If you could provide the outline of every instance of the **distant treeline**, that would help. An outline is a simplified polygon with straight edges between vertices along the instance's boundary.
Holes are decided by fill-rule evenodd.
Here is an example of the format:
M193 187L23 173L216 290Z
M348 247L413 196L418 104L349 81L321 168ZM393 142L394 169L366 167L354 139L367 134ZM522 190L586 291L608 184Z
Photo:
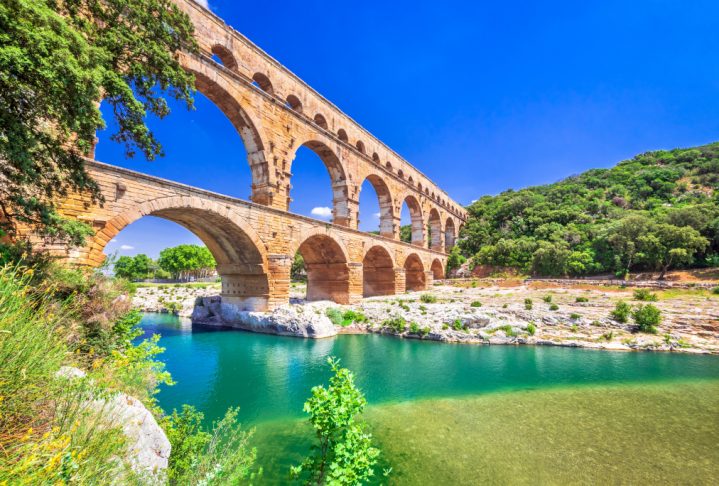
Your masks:
M518 191L508 190L496 196L484 196L469 206L469 218L461 235L460 248L471 263L514 268L527 273L546 276L583 275L610 272L622 277L635 270L654 270L663 273L677 267L719 267L719 142L708 145L689 149L647 152L608 169L594 169L553 184L527 188Z
M139 254L132 257L128 256L121 256L114 261L113 268L116 276L132 280L157 279L174 279L187 280L207 277L214 274L216 263L210 251L205 246L185 244L161 250L159 259L156 261L144 254Z

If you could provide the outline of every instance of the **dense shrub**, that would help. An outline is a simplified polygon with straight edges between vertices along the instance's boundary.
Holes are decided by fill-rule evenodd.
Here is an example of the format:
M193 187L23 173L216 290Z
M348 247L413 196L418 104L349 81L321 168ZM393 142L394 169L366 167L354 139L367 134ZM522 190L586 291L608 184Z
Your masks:
M431 294L422 294L420 297L421 302L426 303L436 303L437 301L437 297Z
M482 307L482 303L479 301L474 301L469 305L474 308Z
M386 320L382 322L382 326L389 328L393 330L397 333L403 333L407 327L407 323L404 317L398 316L394 317Z
M656 302L658 299L657 295L653 293L646 289L641 288L635 290L633 294L635 300L641 301Z
M340 326L343 324L343 319L342 312L336 308L331 307L326 309L325 314L335 326Z
M548 310L555 311L559 310L559 306L555 303L551 303Z
M528 298L527 297L524 301L524 305L526 310L532 310L533 306L533 303L532 299Z
M631 306L624 301L620 301L615 305L615 309L610 313L611 318L616 321L622 323L627 323L631 310Z
M535 324L530 322L527 326L527 331L529 335L533 336L536 332L536 326Z
M576 297L575 302L578 303L585 303L589 301L590 300L586 297Z
M651 304L644 305L640 305L633 310L632 316L640 332L656 334L657 332L657 327L660 323L662 319L661 312L658 308Z

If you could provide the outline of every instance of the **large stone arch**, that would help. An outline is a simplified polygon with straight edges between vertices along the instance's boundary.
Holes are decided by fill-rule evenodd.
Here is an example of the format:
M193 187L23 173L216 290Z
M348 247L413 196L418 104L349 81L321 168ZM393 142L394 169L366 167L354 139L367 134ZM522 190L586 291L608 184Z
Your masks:
M184 68L195 75L195 87L216 105L221 110L234 126L241 138L245 147L252 176L252 193L251 200L256 203L273 206L273 187L275 183L274 175L270 168L265 152L269 144L265 141L260 121L252 118L248 109L241 104L237 97L232 94L233 90L216 68L193 56L182 56ZM230 51L223 48L217 50L228 56Z
M433 280L445 279L445 271L444 266L439 258L435 258L431 264L431 271L433 275Z
M449 254L449 252L455 244L457 237L456 227L454 221L452 217L447 217L445 224L444 237L445 243L445 252Z
M375 244L368 249L363 258L363 296L368 297L382 295L393 295L396 293L395 280L395 266L391 251L381 244Z
M433 207L429 212L427 224L430 232L430 248L436 251L442 251L444 250L442 242L443 241L442 226L442 220L439 211Z
M292 255L298 252L302 255L307 273L307 300L331 300L337 303L344 304L350 303L350 284L349 258L346 248L338 240L323 232L317 230L309 232L302 238L298 240L297 245L293 247Z
M103 257L102 253L106 244L128 225L145 216L156 216L179 224L195 234L208 248L216 260L218 273L222 278L222 302L234 305L240 310L267 310L270 293L269 277L267 271L267 247L249 223L236 212L217 202L185 196L173 196L146 201L110 219L94 237L89 245L89 261L102 261Z
M404 266L405 274L405 287L407 291L418 291L426 289L426 276L424 266L421 259L417 253L411 253L405 260Z
M394 238L395 233L394 228L394 222L393 199L391 192L388 185L382 177L376 173L369 173L359 185L360 193L365 181L368 181L374 189L377 195L380 212L380 235L390 238ZM357 197L359 201L359 193ZM359 209L361 213L362 208Z
M399 204L399 210L401 214L402 205L407 204L411 219L411 244L424 247L426 245L424 240L425 236L425 228L423 212L420 202L414 195L408 193L403 195L403 199Z
M339 156L327 145L323 142L315 139L312 139L298 145L297 149L303 146L308 148L314 152L324 164L330 176L333 199L333 205L332 212L333 216L332 223L343 226L349 226L352 219L350 212L348 201L348 190L347 171ZM287 190L287 207L290 207L290 200L291 180ZM294 161L296 151L291 155L291 160ZM290 162L290 173L291 171L292 162Z

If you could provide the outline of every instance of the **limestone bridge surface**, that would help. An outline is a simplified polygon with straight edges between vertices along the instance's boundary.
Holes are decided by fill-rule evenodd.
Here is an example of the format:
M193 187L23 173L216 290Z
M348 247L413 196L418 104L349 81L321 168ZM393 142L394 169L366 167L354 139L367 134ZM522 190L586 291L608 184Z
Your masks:
M428 288L434 279L443 277L448 253L466 219L466 211L428 178L270 56L207 9L190 0L174 0L192 19L201 54L179 54L183 67L195 75L197 89L218 106L235 127L244 144L252 176L251 201L246 201L90 160L87 165L90 175L98 182L104 201L93 203L87 195L74 194L59 202L60 213L91 223L96 232L84 248L68 248L46 244L50 250L74 263L97 266L103 262L105 245L123 228L147 214L179 223L199 237L214 255L222 282L222 301L243 310L270 310L289 301L290 270L296 251L304 257L308 280L307 300L326 299L345 304L356 302L364 296L387 295ZM289 213L292 163L298 148L304 146L315 152L326 166L332 182L333 203L331 223ZM359 195L364 180L370 182L378 195L380 210L380 234L358 231ZM400 211L405 203L411 215L412 242L400 241Z

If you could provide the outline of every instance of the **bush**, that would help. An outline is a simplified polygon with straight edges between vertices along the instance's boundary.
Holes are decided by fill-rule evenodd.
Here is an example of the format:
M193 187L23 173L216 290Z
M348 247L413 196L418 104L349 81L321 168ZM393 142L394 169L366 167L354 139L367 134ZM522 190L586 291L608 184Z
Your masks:
M359 311L350 310L345 311L342 315L342 321L341 325L346 326L350 325L354 323L363 323L368 321L367 317L363 313Z
M581 315L577 313L571 313L570 315L570 319L575 320L580 319L581 317Z
M429 304L438 302L437 301L437 297L431 294L422 294L420 297L421 302Z
M612 340L614 335L613 331L608 331L602 334L602 339L607 340L605 341L610 341Z
M407 322L402 316L397 316L383 321L382 326L387 327L393 330L397 333L402 333L406 330L407 326Z
M529 323L527 326L527 330L528 334L532 336L535 335L536 331L536 325L533 323Z
M517 333L511 325L505 325L498 327L495 329L503 331L507 337L515 337L518 335Z
M430 333L431 329L429 326L426 326L420 329L420 335L423 337L427 336Z
M169 483L173 485L220 483L234 484L241 480L253 477L251 471L256 455L256 450L249 447L249 441L254 431L244 432L236 420L239 409L229 409L222 420L215 422L209 432L202 427L204 415L193 407L184 405L180 414L175 409L172 414L163 418L161 424L171 444L171 452L167 472Z
M641 288L635 290L633 294L635 300L641 301L656 302L658 299L656 294L652 293L646 289Z
M712 293L716 295L719 295L719 286L712 288Z
M452 328L456 331L460 331L464 330L465 331L468 329L467 325L463 323L460 319L455 319L452 323Z
M419 334L420 330L419 325L415 322L411 322L409 326L409 329L410 333L415 334Z
M528 298L527 297L524 301L524 305L526 310L532 310L533 306L533 303L532 299Z
M644 305L641 305L634 309L632 316L640 331L642 332L656 334L657 332L657 327L660 323L662 319L661 312L658 308L651 304Z
M623 301L619 301L616 305L614 310L610 314L611 318L617 322L624 323L628 322L628 319L631 312L631 308L630 305Z
M179 314L179 313L182 308L181 304L179 302L173 301L169 301L164 303L164 308L170 313L175 314Z
M339 326L343 326L343 317L342 313L339 309L332 307L326 309L325 314L334 325Z
M576 297L575 302L578 303L585 303L589 301L590 300L586 297Z
M553 296L550 294L549 294L544 297L543 296L543 301L547 303L551 303L552 301Z
M548 310L555 311L559 310L559 306L555 303L551 303Z
M482 303L479 301L474 301L469 305L474 308L482 307Z

